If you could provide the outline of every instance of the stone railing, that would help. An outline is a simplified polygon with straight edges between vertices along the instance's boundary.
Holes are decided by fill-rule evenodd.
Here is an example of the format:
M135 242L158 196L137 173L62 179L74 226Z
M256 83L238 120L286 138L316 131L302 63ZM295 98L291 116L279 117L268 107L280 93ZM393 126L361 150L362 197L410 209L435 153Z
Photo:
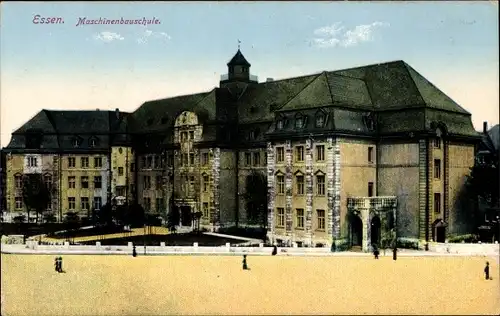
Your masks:
M379 196L377 197L352 197L347 199L348 209L373 209L392 208L396 207L397 203L397 196Z

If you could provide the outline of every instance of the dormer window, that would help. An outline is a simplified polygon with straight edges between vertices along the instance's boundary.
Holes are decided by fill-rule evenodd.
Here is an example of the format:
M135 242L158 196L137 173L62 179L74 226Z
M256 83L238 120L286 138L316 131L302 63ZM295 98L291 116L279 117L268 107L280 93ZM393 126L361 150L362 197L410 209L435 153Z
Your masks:
M372 113L369 114L364 116L364 121L366 126L369 131L373 131L375 129L375 125L374 118Z
M319 128L319 127L323 127L325 122L325 115L323 113L319 113L316 115L315 126Z
M256 138L255 131L250 131L249 134L249 140L254 140Z
M89 141L89 145L92 149L93 148L97 146L97 139L93 138L92 137Z
M76 138L75 137L72 141L72 144L74 148L76 148L80 147L81 142L80 139Z
M284 119L280 119L277 121L277 125L276 126L278 130L282 130L284 127Z
M295 123L295 128L299 129L304 127L304 117L302 116L298 116L297 118L296 116Z

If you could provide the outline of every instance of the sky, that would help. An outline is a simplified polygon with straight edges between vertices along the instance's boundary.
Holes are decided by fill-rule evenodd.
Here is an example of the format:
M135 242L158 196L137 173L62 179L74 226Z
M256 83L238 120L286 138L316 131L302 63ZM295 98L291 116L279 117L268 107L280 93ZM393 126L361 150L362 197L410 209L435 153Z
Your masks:
M211 90L219 84L220 75L227 73L227 63L236 52L240 41L241 51L252 65L250 72L264 82L268 78L279 79L397 60L405 61L470 113L476 130L481 130L484 120L491 126L499 123L499 77L498 2L448 2L238 2L149 2L145 3L67 2L1 2L0 7L0 148L8 145L11 133L43 109L76 110L110 110L135 111L144 101ZM133 24L89 24L100 19L127 21ZM59 22L52 24L40 23L45 20ZM136 20L145 21L147 25L136 24Z

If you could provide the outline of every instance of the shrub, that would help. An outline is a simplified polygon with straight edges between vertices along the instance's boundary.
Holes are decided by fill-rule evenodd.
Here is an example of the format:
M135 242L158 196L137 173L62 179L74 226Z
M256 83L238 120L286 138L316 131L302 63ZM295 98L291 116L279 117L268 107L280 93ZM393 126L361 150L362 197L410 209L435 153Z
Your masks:
M350 249L349 239L334 239L332 243L332 252L337 252L346 251Z
M479 239L477 235L473 234L464 234L466 235L451 236L448 238L448 242L453 243L463 243L461 242L468 243L476 243Z
M408 238L407 238L402 237L397 239L397 246L398 248L409 249L419 249L419 243L418 239Z

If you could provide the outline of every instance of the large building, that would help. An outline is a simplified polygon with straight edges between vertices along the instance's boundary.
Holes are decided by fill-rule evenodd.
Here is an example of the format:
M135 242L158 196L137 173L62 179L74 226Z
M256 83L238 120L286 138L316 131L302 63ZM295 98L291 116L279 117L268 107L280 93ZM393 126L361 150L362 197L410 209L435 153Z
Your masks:
M472 126L471 115L406 63L398 61L279 80L268 79L260 84L250 72L251 66L239 50L228 64L228 74L222 76L219 86L207 92L146 102L131 114L96 111L42 111L13 134L7 150L7 200L10 211L22 210L23 206L15 187L23 173L34 172L50 175L59 192L50 207L61 216L70 209L86 213L92 201L97 206L114 198L140 202L147 211L164 214L172 208L181 211L181 225L190 225L193 212L202 212L201 225L214 227L251 223L254 209L245 194L247 177L260 174L267 178L267 203L268 235L271 242L304 246L343 244L366 249L390 235L416 240L444 241L448 235L466 233L469 229L463 215L465 207L458 202L466 176L474 162L475 146L480 138Z

